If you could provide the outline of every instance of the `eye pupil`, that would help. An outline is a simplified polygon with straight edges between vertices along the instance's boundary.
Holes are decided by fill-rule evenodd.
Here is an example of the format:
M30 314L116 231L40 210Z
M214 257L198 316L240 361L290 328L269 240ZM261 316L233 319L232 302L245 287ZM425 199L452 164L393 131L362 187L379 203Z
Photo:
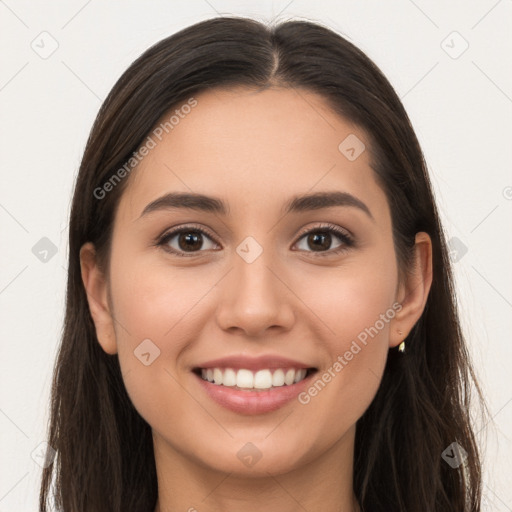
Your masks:
M315 251L319 248L320 250L325 249L329 250L330 242L330 233L325 233L317 232L309 235L308 240L309 242L313 242L312 245ZM316 243L319 239L321 236L323 239L324 243L320 245ZM327 243L324 242L327 240Z
M199 232L190 231L185 233L180 234L179 239L179 243L180 249L198 249L202 246L201 235ZM194 245L190 245L191 242Z

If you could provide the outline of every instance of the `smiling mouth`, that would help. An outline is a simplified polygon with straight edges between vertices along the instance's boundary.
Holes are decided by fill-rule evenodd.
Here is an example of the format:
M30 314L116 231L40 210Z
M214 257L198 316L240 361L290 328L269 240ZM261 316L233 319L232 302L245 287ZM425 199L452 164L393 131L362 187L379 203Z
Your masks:
M215 367L213 368L194 368L193 372L205 381L218 386L223 386L232 389L248 391L266 391L277 388L290 386L300 382L314 373L317 372L317 368L282 368L262 369L257 371L253 371L243 368L238 369L226 367L227 368Z

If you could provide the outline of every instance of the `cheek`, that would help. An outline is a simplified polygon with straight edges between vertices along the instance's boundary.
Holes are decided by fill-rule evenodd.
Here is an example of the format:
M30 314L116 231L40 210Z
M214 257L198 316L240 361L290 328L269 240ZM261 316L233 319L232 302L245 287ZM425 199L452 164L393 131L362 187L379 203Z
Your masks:
M215 279L200 268L173 268L170 264L154 263L147 259L134 256L130 261L120 261L112 272L111 283L116 318L125 329L118 327L121 344L126 341L130 344L136 344L147 338L151 339L163 350L180 350L180 345L176 341L176 335L187 323L189 329L197 309L201 309L201 299L215 286ZM174 341L169 347L170 340Z
M329 352L334 355L345 352L351 340L359 338L364 341L366 331L376 325L379 334L371 337L382 339L387 336L390 320L394 317L395 311L392 307L394 302L397 279L397 271L392 251L389 257L380 256L376 250L374 254L367 254L363 257L349 260L338 268L327 269L316 269L314 274L310 274L301 285L300 296L307 298L306 304L318 317L316 324L325 326L321 340L325 338L325 334L329 333L330 345Z
M308 288L308 305L322 321L317 323L322 326L318 344L320 350L327 351L329 360L316 377L299 401L305 408L311 408L309 412L328 428L335 439L336 433L347 428L363 415L376 393L380 384L387 357L390 325L397 311L394 301L397 275L393 257L386 260L382 258L343 268L327 277L314 280L316 286Z
M179 359L189 348L192 340L200 338L204 323L198 316L204 314L203 302L218 280L198 267L186 269L173 268L169 265L155 264L135 255L131 257L112 259L111 290L114 305L115 327L119 360L126 388L132 402L141 416L152 425L158 424L159 419L180 415L180 407L187 402L183 387L178 382L181 377L178 366ZM169 424L167 430L174 428Z

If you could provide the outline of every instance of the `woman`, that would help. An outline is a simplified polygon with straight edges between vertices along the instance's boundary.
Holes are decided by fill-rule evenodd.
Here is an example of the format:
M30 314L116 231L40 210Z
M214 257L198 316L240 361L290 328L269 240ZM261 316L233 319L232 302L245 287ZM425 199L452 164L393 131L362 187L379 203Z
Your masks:
M400 100L380 70L359 50L333 31L312 22L290 21L271 28L250 19L221 17L198 23L154 45L128 68L106 99L93 126L76 183L70 221L69 271L65 328L54 376L49 444L58 452L55 462L44 471L39 505L44 512L53 476L56 505L65 512L105 511L332 510L377 512L480 511L481 473L479 453L469 415L469 384L473 381L483 403L460 329L447 249L422 152Z

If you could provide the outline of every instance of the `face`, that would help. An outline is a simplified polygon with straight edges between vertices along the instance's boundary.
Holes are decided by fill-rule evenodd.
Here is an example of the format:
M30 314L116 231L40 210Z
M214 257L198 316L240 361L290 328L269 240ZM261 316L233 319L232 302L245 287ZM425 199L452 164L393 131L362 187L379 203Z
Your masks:
M276 474L296 469L353 438L355 424L369 406L379 386L389 348L402 341L393 336L400 308L398 274L388 202L370 167L369 143L364 132L333 113L319 96L311 92L275 88L257 92L243 88L196 94L197 105L166 132L132 173L115 216L108 288L115 338L109 342L98 336L105 351L118 353L126 389L137 410L153 429L156 449L178 453L203 466L224 472L248 474ZM177 200L155 202L168 194L198 194L219 200L214 203L189 200L188 207L180 207ZM331 200L297 201L292 200L317 193L331 194ZM263 390L246 390L254 379ZM215 366L210 375L200 369ZM253 467L247 456L259 459ZM224 204L225 212L211 206Z

